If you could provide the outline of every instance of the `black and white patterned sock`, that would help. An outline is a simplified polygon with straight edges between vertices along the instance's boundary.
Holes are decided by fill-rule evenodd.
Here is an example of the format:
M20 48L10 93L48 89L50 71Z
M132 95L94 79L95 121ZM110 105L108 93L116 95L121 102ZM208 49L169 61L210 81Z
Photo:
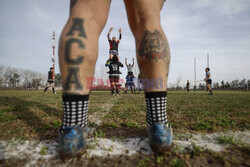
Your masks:
M77 125L84 127L87 125L88 119L88 109L89 99L89 95L72 95L67 94L63 95L63 112L64 110L63 117L63 121L62 128L64 131L65 127L67 127Z
M157 122L162 123L164 122L167 123L167 115L166 111L167 99L167 92L145 92L146 104L147 109L146 120L150 126L153 122Z

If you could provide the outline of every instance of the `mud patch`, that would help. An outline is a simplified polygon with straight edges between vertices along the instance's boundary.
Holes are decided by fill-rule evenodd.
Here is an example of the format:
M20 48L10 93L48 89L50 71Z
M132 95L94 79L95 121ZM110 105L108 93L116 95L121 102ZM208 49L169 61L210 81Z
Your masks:
M7 166L42 166L52 166L56 165L65 166L73 165L98 166L126 166L130 164L129 166L144 165L155 166L163 166L173 164L183 164L187 166L198 166L203 165L207 166L233 164L241 166L245 166L250 165L249 161L250 159L249 139L250 131L246 131L242 132L236 132L218 133L202 135L184 134L186 135L177 136L178 140L174 140L175 146L172 151L162 156L158 156L153 154L149 146L147 138L128 138L120 139L98 138L94 138L88 139L88 148L86 153L79 159L73 159L63 163L58 157L58 144L54 141L48 140L40 141L36 140L28 141L13 140L9 141L0 141L0 164ZM228 144L220 144L216 138L223 135L229 135L233 136L235 141L239 142L247 147L240 147L237 145L233 146Z

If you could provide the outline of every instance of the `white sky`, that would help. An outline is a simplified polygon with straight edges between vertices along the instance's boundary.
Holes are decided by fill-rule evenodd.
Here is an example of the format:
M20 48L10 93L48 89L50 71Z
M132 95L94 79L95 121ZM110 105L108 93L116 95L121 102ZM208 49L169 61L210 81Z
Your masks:
M175 83L180 76L182 80L182 85L188 80L194 81L193 66L194 56L197 60L197 81L204 78L204 69L206 66L206 54L210 53L210 65L212 78L215 82L223 80L230 81L234 79L250 79L250 0L167 0L161 12L161 23L169 41L171 52L171 61L169 77L169 83ZM51 65L51 57L52 53L51 40L53 30L56 31L57 42L62 29L68 18L69 10L69 0L1 0L0 11L0 64L14 67L34 70L42 73L46 73ZM135 45L133 36L128 25L124 4L122 0L113 0L108 20L99 40L99 57L96 66L96 71L102 69L107 58L109 46L106 37L109 27L114 26L112 34L118 36L118 29L122 27L123 38L120 44L119 49L120 56L123 63L125 57L128 57L130 62L135 56ZM126 73L126 68L122 68L123 78ZM56 66L56 72L59 72L58 60Z

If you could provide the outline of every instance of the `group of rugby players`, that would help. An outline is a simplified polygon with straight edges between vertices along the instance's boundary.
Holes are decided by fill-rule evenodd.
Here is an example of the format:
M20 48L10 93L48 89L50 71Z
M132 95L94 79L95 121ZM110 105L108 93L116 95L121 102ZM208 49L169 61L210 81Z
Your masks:
M109 73L108 71L111 88L111 94L114 95L119 95L119 89L121 89L121 85L119 81L119 76L121 73L119 69L121 67L123 67L123 65L120 61L119 59L118 48L121 38L122 38L121 29L119 29L119 38L120 39L116 40L116 37L112 37L112 41L110 38L110 34L113 29L112 27L111 27L107 35L110 46L109 53L109 58L104 66L109 67ZM138 77L138 82L136 87L135 80L136 79L133 73L134 62L134 58L132 59L133 63L132 64L128 63L130 64L127 63L127 58L125 58L125 64L127 68L128 72L126 77L126 81L125 86L124 93L127 93L128 89L130 89L132 93L140 93L142 89L141 78L139 73ZM138 88L138 91L136 91L137 89L135 88ZM115 93L115 89L116 87L116 91Z
M114 95L119 95L119 89L121 89L121 85L119 81L119 76L121 73L119 69L119 68L124 66L123 65L119 60L118 47L122 37L121 30L120 28L119 31L119 38L120 39L116 40L116 37L112 37L112 41L110 38L110 34L113 29L112 26L109 30L107 37L108 37L108 41L110 46L109 53L109 58L104 66L109 67L109 73L108 71L111 88L111 94ZM143 88L143 84L142 83L140 73L138 76L137 81L133 73L134 62L134 58L132 59L133 63L132 64L128 64L127 62L127 58L125 58L125 64L127 68L128 72L126 77L126 81L125 85L124 94L126 94L129 88L131 91L131 93L140 93ZM53 93L57 93L55 91L54 78L53 67L51 67L49 72L48 73L48 79L46 87L44 91L46 93L47 89L51 86L52 86ZM204 80L206 83L207 90L209 90L211 95L212 94L213 94L211 86L212 82L210 75L210 68L206 68L205 70L206 74L206 78ZM190 90L190 83L188 79L187 81L186 88L188 93ZM116 93L115 91L116 88Z

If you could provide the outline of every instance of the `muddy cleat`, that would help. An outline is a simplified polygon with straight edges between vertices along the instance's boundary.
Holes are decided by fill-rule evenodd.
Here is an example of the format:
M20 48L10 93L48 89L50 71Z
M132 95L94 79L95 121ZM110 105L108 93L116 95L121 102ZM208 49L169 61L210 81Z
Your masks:
M88 129L87 127L83 128L78 125L77 125L70 127L66 127L65 130L62 130L62 128L60 128L58 137L59 143L60 158L63 160L66 160L74 157L78 157L82 155L86 150L87 138L88 133Z
M159 123L153 122L152 125L147 128L147 132L149 137L151 149L152 149L154 153L157 153L162 154L167 151L171 150L172 146L173 146L173 142L172 140L173 136L172 129L169 123Z

